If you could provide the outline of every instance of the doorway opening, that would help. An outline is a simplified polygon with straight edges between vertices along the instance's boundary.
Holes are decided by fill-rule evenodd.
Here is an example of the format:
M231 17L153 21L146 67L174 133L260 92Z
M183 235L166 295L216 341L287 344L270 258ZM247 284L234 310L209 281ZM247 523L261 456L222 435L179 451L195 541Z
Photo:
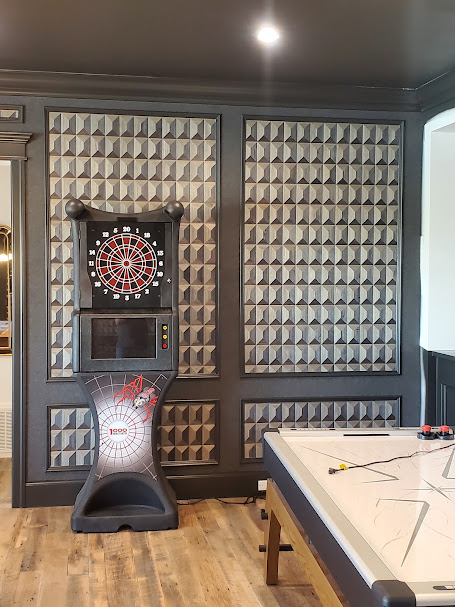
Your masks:
M455 316L453 306L455 298L454 262L455 254L455 170L455 109L451 109L436 116L425 125L424 134L422 217L421 258L421 325L420 346L428 351L455 351Z
M12 439L12 321L12 205L11 170L11 160L0 160L0 387L0 474L3 490L0 494L0 500L11 504L11 486L9 481L11 474Z

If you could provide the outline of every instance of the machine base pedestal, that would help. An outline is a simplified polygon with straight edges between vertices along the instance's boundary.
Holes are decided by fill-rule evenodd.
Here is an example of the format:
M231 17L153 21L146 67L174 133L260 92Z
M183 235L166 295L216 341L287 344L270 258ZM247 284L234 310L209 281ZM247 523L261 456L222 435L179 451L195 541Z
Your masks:
M175 372L137 374L78 374L77 379L89 402L95 425L95 456L91 471L76 499L71 521L72 530L76 532L116 532L121 528L128 527L135 531L148 531L178 528L178 513L175 493L165 477L158 458L156 446L157 425L159 417L157 413L169 385L175 377Z
M104 478L96 483L94 487L83 487L76 501L71 520L72 530L76 532L102 532L113 533L122 528L128 527L135 531L143 531L173 529L178 528L178 515L174 492L169 486L167 494L163 494L150 484L143 475L136 473L118 473Z

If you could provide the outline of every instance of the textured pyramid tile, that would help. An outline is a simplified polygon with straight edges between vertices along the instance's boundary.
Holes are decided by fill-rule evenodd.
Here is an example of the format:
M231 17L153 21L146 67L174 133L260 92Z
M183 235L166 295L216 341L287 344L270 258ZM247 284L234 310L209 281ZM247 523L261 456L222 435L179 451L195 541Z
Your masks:
M162 406L158 448L162 462L216 462L218 458L217 429L217 404L208 402L187 402L183 403L167 403ZM49 408L49 468L54 469L69 467L87 467L92 464L95 440L92 418L89 407L55 406Z
M396 318L397 302L400 184L400 125L267 121L247 120L246 127L244 234L244 267L245 373L304 372L396 372L398 339ZM298 330L289 330L299 322L303 324Z
M244 402L242 412L243 456L244 460L262 459L262 432L268 428L304 428L308 429L327 428L353 428L357 427L370 428L378 427L391 428L399 425L400 413L400 403L399 399L367 400L359 401L353 400L282 402Z
M70 223L66 218L64 209L67 198L75 197L96 208L126 214L149 210L178 199L185 207L180 245L180 301L215 307L216 279L216 202L217 128L215 119L203 118L138 116L67 112L49 112L49 144L50 254L50 377L66 377L72 375L72 357L71 313L73 305L72 250ZM180 311L181 334L180 351L180 375L216 374L215 312L205 315L194 326L193 318L185 316L183 307ZM198 270L183 276L187 264L200 264ZM192 352L196 341L201 348L196 352Z

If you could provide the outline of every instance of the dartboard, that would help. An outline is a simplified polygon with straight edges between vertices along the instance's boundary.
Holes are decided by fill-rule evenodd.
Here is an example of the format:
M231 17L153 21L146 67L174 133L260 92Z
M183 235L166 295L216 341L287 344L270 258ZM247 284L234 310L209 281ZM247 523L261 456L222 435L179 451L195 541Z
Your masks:
M166 223L87 222L87 268L92 290L92 306L100 308L123 307L160 307L166 305L162 298L162 293L170 283L166 268Z
M103 284L116 293L125 294L131 294L138 293L149 286L156 274L158 265L157 256L153 247L143 238L135 234L124 233L112 236L101 245L96 255L95 263L96 273Z

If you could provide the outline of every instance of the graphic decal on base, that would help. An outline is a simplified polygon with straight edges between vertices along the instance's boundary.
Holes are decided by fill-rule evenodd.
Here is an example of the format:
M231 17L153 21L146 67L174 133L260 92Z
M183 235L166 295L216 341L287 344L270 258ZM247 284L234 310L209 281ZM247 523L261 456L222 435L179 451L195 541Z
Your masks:
M99 454L95 477L98 480L110 474L121 472L136 472L150 475L156 480L156 473L152 453L152 425L155 408L159 395L167 380L165 374L159 374L153 381L140 375L126 374L108 374L94 376L85 383L90 392L97 411L99 426Z
M159 396L154 396L155 392L155 388L153 387L143 390L143 376L140 376L129 384L120 392L114 395L114 400L118 397L123 396L117 403L118 405L127 399L133 400L132 404L135 409L137 409L144 406L147 411L147 416L144 421L144 424L151 414L150 407L155 406Z

